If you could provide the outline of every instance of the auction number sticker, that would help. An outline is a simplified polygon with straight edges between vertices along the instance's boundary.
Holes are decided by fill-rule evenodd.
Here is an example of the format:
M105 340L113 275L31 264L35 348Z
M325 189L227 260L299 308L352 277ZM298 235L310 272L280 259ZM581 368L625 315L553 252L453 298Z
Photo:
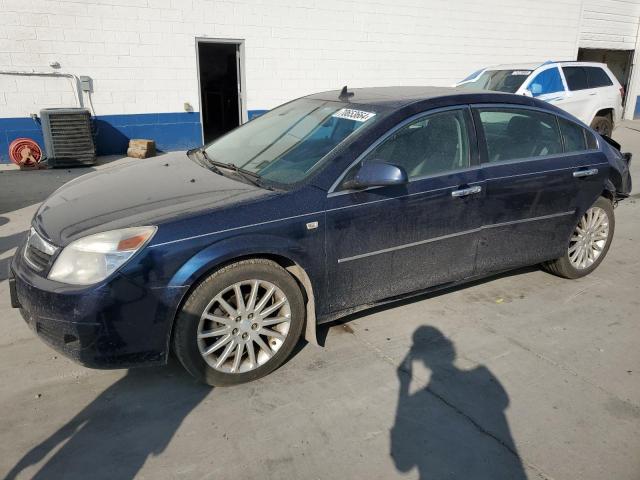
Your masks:
M513 76L520 76L529 75L533 72L529 70L515 70L510 74Z
M343 108L332 115L332 117L341 118L361 122L365 122L376 115L375 113L369 112L353 109Z

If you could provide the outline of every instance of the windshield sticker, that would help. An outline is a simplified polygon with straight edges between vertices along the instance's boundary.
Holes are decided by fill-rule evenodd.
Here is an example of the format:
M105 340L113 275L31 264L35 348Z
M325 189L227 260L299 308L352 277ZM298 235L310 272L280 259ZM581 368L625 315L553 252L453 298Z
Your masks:
M515 70L510 74L516 76L529 75L533 72L532 71L526 70Z
M376 115L375 113L358 110L353 109L343 108L332 115L331 117L342 118L359 122L365 122Z

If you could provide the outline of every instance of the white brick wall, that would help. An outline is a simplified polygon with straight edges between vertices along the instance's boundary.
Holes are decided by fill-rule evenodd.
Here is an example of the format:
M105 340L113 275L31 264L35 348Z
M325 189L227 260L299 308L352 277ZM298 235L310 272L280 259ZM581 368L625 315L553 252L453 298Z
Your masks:
M640 1L636 0L585 0L583 9L580 39L580 47L586 48L615 49L631 50L635 49L636 40L640 19Z
M476 69L489 64L575 57L580 22L581 0L537 0L535 6L519 0L309 0L0 0L0 69L50 71L49 62L58 61L63 72L92 76L94 83L93 103L97 114L165 112L181 111L186 101L199 110L195 37L245 39L246 95L248 109L268 109L291 98L321 90L352 86L423 84L448 85ZM74 106L73 93L69 79L8 77L0 75L0 117L24 116L45 106ZM612 0L603 3L627 3Z

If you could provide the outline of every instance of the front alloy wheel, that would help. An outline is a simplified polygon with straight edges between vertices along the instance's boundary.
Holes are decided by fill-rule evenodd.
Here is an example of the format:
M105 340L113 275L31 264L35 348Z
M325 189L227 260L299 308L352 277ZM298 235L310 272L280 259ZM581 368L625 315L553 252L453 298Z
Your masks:
M282 346L289 332L291 317L291 309L289 301L283 292L273 283L257 279L234 283L216 295L207 306L201 316L197 333L199 352L211 368L226 373L240 373L250 371L266 363Z
M268 374L282 364L293 350L301 334L305 319L305 306L301 290L292 275L275 262L264 259L250 259L231 264L213 273L199 283L189 295L176 319L173 338L173 348L176 355L187 371L200 380L211 385L220 386L238 384L254 380Z

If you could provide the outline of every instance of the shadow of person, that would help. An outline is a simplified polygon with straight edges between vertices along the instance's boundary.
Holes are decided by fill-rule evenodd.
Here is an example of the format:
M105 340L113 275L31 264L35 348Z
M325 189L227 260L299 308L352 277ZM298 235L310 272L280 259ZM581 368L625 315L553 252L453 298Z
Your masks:
M51 436L32 449L11 469L6 478L13 479L25 469L40 462L48 455L53 454L32 478L37 479L133 479L149 456L161 454L184 419L211 391L211 387L195 383L174 361L168 367L132 369L122 378L102 392L99 396Z
M462 370L453 365L456 355L454 345L436 328L423 326L414 331L412 348L398 368L400 387L395 423L391 431L391 455L397 470L407 472L417 467L421 480L442 479L501 479L518 480L527 478L510 431L504 411L509 403L509 397L495 376L483 365L470 370ZM411 395L409 388L412 380L415 362L422 362L431 372L429 384Z

